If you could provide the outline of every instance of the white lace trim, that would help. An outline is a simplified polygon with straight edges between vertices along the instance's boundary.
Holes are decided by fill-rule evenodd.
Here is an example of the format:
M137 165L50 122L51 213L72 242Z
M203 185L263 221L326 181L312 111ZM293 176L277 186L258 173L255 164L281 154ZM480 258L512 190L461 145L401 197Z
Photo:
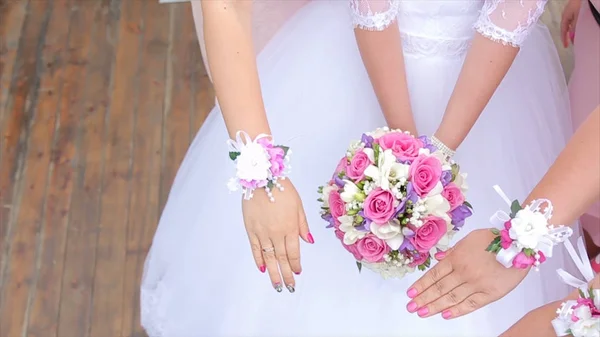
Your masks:
M516 0L487 0L481 10L481 14L474 26L475 30L484 36L494 41L507 45L516 47L520 47L526 39L530 32L532 27L536 24L543 12L547 0L535 0L536 4L534 9L527 9L524 5L524 1L533 1L531 0L518 0L524 11L527 11L527 18L525 22L521 22L516 18L507 17L507 13L502 9L498 8L500 4L509 1L518 1ZM491 16L497 11L501 11L501 15L504 19L517 21L517 28L511 31L500 26L492 21Z
M437 39L418 36L401 32L403 51L405 54L419 58L426 57L440 57L444 58L461 57L468 51L471 45L471 38L457 39Z
M387 9L383 11L373 11L368 0L350 0L350 6L352 10L352 21L355 28L373 31L382 31L393 23L397 18L399 11L400 2L397 0L387 0ZM381 2L383 0L373 0Z

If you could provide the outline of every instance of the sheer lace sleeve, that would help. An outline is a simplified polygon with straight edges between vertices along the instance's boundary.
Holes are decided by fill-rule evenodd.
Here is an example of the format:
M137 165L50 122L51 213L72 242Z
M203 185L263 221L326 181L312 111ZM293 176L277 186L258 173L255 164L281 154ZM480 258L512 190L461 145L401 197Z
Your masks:
M521 46L532 28L536 23L542 14L547 0L486 0L479 18L475 25L475 29L484 36L493 40L517 47Z
M352 12L352 20L355 27L366 30L380 31L386 28L397 19L399 7L399 0L350 0L350 5Z

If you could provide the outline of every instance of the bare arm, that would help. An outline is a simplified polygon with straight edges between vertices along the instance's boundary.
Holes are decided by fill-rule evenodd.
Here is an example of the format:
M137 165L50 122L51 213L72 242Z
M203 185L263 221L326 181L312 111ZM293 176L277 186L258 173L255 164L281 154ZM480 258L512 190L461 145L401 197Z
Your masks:
M440 140L451 149L456 149L464 140L508 71L529 31L542 14L543 8L547 0L524 0L520 1L504 0L486 0L482 13L476 25L477 33L468 53L465 62L441 123L435 135Z
M247 131L252 138L261 133L271 134L261 94L255 54L253 47L251 21L252 1L238 0L203 0L202 5L204 20L204 33L209 67L216 93L229 134L233 138L236 132L240 130Z
M600 198L600 105L590 115L578 129L554 163L542 179L528 196L527 201L543 198L551 200L554 206L552 222L556 224L571 224L588 209L591 204Z
M401 129L416 135L417 132L411 109L406 79L404 60L399 29L396 23L397 9L397 0L352 0L352 6L354 17L356 41L360 50L361 56L382 110L389 127ZM380 20L365 20L369 17L373 18L379 15L386 17Z

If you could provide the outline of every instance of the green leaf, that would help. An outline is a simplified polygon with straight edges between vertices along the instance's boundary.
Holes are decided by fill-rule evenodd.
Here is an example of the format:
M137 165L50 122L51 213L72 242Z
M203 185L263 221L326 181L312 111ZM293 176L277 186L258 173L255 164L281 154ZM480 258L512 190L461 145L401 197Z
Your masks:
M593 289L591 286L588 291L590 300L594 301L595 299L594 292L593 294Z
M373 144L374 158L375 163L378 163L378 160L380 152L380 146L377 144Z
M362 268L362 263L358 261L356 261L356 263L359 273L361 272Z
M455 181L456 178L459 173L460 168L458 164L457 165L456 163L451 165L451 172L452 176L451 181Z
M516 215L522 208L518 200L514 200L511 205L511 212L510 217L512 218L516 217Z
M523 251L523 252L526 256L530 257L535 255L535 251L529 248L525 248Z
M473 206L469 203L470 202L464 201L464 205L471 209L472 210L473 210Z
M239 152L229 152L229 155L230 159L235 161L237 158L241 153Z
M275 186L273 182L271 181L270 180L267 184L267 187L272 190Z
M284 153L284 157L286 156L289 150L289 147L281 145L276 145L278 146L274 146L282 149L283 149Z
M491 231L494 235L500 235L500 231L498 229L494 228L492 228Z
M579 294L581 298L586 298L586 296L584 292L580 289L578 289Z

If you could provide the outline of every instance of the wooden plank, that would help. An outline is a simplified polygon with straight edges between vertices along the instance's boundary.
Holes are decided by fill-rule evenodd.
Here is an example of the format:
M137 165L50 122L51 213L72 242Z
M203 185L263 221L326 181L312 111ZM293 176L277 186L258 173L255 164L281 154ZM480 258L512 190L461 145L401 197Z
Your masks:
M195 61L196 67L193 73L193 81L194 109L194 113L191 125L193 126L192 132L194 136L199 131L205 120L215 104L215 95L214 90L204 66L199 48L200 47L196 47L195 54Z
M163 208L174 178L195 132L191 133L193 121L196 115L194 111L194 98L193 89L197 64L196 56L199 51L191 9L191 4L184 4L170 5L173 10L174 19L170 39L172 43L172 53L170 54L169 73L170 84L167 89L164 123L164 136L162 154L161 192L159 210Z
M14 70L19 79L11 89L11 99L9 103L8 122L4 131L3 156L0 166L0 188L2 205L11 209L10 213L4 212L0 221L6 227L3 247L1 252L2 258L0 273L0 336L9 336L20 335L24 324L23 313L27 305L30 278L33 271L35 246L27 241L35 238L37 223L27 212L39 212L43 196L44 181L29 182L27 200L32 198L33 210L25 202L23 212L19 211L21 197L25 188L22 177L28 152L30 128L34 118L39 83L37 76L40 69L38 60L45 37L50 11L49 2L36 2L31 4L30 11L27 16L18 54L19 61ZM19 214L27 218L27 223L22 224L16 221ZM40 183L36 187L33 183ZM37 188L34 192L32 187Z
M51 155L60 98L60 89L63 75L61 63L68 37L70 9L66 0L54 0L50 18L45 39L39 60L41 67L38 71L39 85L38 95L29 135L28 151L21 183L26 187L26 195L22 199L16 221L17 224L12 242L13 249L9 263L9 273L10 279L6 286L9 290L18 285L18 289L11 291L6 307L10 308L13 323L8 331L8 336L17 335L23 327L23 335L30 336L27 331L27 323L29 316L31 303L38 292L36 286L38 276L41 238L44 232L44 213L49 174L52 170Z
M139 323L139 290L144 260L158 221L161 163L161 143L163 135L163 110L170 105L165 96L165 87L171 87L173 71L172 61L174 57L172 27L177 21L173 14L181 5L162 5L155 1L147 2L144 21L144 40L142 48L143 55L140 65L140 97L137 113L133 157L131 195L127 235L127 251L124 274L123 319L121 336L141 336L143 332ZM184 122L189 120L190 100L188 94ZM184 135L187 130L187 124L183 130Z
M90 47L90 56L87 61L86 68L85 92L81 91L78 99L80 111L77 130L75 129L75 141L61 128L57 149L67 148L70 157L75 150L76 163L74 171L70 162L61 160L57 152L48 193L48 202L46 208L45 234L42 243L43 250L37 287L38 291L32 306L28 332L29 336L49 337L57 336L63 271L65 267L64 261L67 239L67 228L69 221L69 207L73 199L70 217L76 225L83 223L92 230L75 231L76 234L86 233L75 238L83 241L84 248L78 251L82 269L87 267L88 275L92 275L95 251L96 231L98 207L98 193L100 186L101 155L104 114L106 107L106 90L110 81L110 69L113 55L112 46L111 24L117 15L109 11L110 0L102 0L95 9L93 21L94 29L90 39L94 42ZM65 299L65 305L78 305L78 302ZM72 144L63 144L68 138ZM73 148L73 142L78 148ZM75 262L70 258L69 263ZM93 9L89 7L90 14Z
M4 266L7 262L9 252L5 250L9 240L8 236L9 232L8 227L11 207L10 203L13 192L11 182L10 161L15 159L16 152L6 153L7 149L14 147L17 139L9 129L19 126L14 124L19 119L7 121L8 112L12 109L13 97L8 95L15 92L17 74L22 62L18 62L17 57L21 38L25 24L26 15L29 1L25 0L17 3L13 2L0 5L0 61L0 172L5 172L0 174L0 307L2 298L3 272Z
M72 16L61 104L59 126L53 158L54 169L49 189L48 216L50 226L56 226L56 237L45 236L47 246L53 244L56 249L56 255L65 252L63 261L55 267L63 269L63 274L59 296L64 300L59 303L56 332L57 336L85 336L89 317L92 277L91 273L87 275L85 266L94 262L86 261L84 265L74 263L73 259L85 257L85 249L81 249L81 245L85 244L86 223L77 222L77 218L68 218L71 205L75 171L78 167L77 146L78 124L85 106L82 98L86 89L86 75L90 68L89 61L92 57L91 49L94 42L90 38L94 30L94 15L99 3L82 0L74 0L71 4ZM85 205L73 203L73 207L81 207L85 209ZM50 312L51 316L58 312ZM55 279L60 277L54 274ZM58 291L53 287L53 292Z
M92 323L90 335L102 337L111 336L121 336L123 316L124 278L131 188L132 152L134 140L135 115L139 120L149 118L145 111L137 109L138 101L143 102L147 97L138 97L142 83L139 81L140 61L145 56L141 45L145 7L152 3L145 1L122 1L121 18L119 29L119 43L116 52L116 62L113 75L114 79L111 95L112 99L108 127L107 143L105 147L105 167L102 180L103 184L101 199L101 219L98 237L95 271ZM154 28L165 30L165 25ZM155 23L147 22L146 28Z

